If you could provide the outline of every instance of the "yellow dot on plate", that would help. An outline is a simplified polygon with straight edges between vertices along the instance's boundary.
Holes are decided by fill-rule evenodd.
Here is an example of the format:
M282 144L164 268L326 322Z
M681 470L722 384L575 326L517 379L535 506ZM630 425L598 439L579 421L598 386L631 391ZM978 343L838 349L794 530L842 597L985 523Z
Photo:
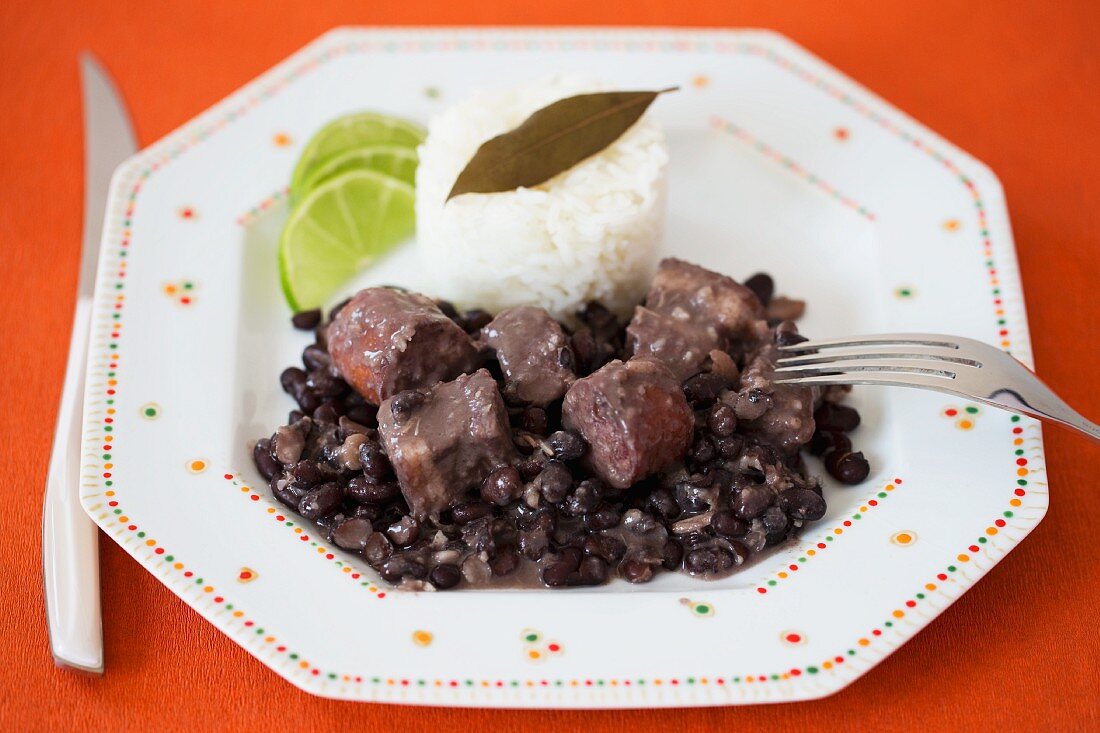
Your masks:
M417 630L412 633L412 639L413 643L419 646L426 647L432 643L434 637L432 633L424 630Z
M908 530L904 530L898 532L891 536L890 541L895 544L901 546L908 546L912 544L916 541L916 533Z
M204 472L208 466L207 462L203 459L195 459L188 462L187 467L190 472L194 474L198 474Z
M958 231L961 227L961 222L957 219L952 219L945 220L942 225L943 229L949 232L953 232Z

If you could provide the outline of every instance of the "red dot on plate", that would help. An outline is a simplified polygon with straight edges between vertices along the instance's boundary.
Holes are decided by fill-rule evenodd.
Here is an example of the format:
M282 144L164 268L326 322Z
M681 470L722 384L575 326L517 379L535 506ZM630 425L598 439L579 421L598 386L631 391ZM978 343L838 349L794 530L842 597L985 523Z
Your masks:
M980 548L976 545L972 545L967 548L972 552L976 552L975 553L980 551Z
M871 634L875 636L880 636L882 632L878 629L874 629Z
M760 594L766 594L767 590L766 589L762 587L758 587L756 591Z
M818 543L817 546L820 549L824 549L828 546L824 543Z
M937 575L937 578L942 581L948 580L947 579L948 575L941 573Z
M277 651L281 653L286 651L287 648L284 646L278 646L276 649Z
M164 554L164 549L159 547L155 549L155 553L159 555Z
M790 671L790 675L794 676L798 676L801 675L801 670L796 668L792 668Z
M869 506L877 506L878 504L877 500L872 499L867 502Z
M1019 427L1015 427L1012 431L1013 434L1021 434L1023 430Z
M957 415L958 411L956 409L950 408L946 410L945 409L944 414L949 417L953 417Z
M560 645L555 643L552 643L548 645L548 649L553 652L557 652L561 649Z
M843 526L847 527L851 527L852 526L852 522L850 520L846 520L843 522Z
M223 475L226 480L232 480L233 476L233 474L227 473Z
M786 636L786 640L791 643L797 643L801 641L801 636L795 633L791 633Z
M907 601L906 601L905 605L911 608L915 607L916 603L915 601L911 600Z
M185 571L184 574L185 577L189 577L188 578L193 576L193 573L190 571Z
M1023 489L1019 488L1018 488L1014 490L1015 495L1021 497L1025 495L1026 493Z
M1028 462L1026 458L1021 458L1017 459L1016 464L1020 466L1026 466Z
M798 566L795 564L791 564L788 568L792 571L796 571L798 570Z
M1005 521L1001 519L997 519L994 523L996 527L1002 527L1002 528L1006 526L1006 522Z
M329 553L325 555L326 559L332 560L333 558L334 560L334 555L331 553Z
M250 499L253 501L259 501L260 497L258 495L252 494L254 495L250 495Z

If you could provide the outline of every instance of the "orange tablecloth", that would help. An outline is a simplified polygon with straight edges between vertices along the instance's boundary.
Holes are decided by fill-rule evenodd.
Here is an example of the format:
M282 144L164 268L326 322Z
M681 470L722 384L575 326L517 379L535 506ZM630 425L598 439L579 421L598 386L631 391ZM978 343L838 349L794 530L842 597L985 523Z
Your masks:
M760 708L724 708L687 711L547 712L470 711L341 703L311 698L278 678L189 609L111 541L101 537L107 674L99 680L56 670L49 658L40 581L40 499L66 354L81 232L82 174L77 51L92 48L114 75L127 99L141 144L154 141L324 31L341 24L609 24L768 27L787 34L990 165L1004 182L1017 241L1039 370L1062 395L1094 418L1100 417L1096 289L1100 279L1100 59L1096 38L1100 17L1096 0L1034 2L789 2L729 0L512 3L508 0L367 2L338 0L286 3L161 0L154 2L11 0L0 4L0 433L0 723L2 730L197 730L214 728L308 730L423 730L429 724L471 730L686 730L939 728L957 730L1098 729L1098 641L1095 519L1100 513L1100 447L1063 432L1048 430L1047 455L1053 495L1049 516L1029 539L929 628L853 686L824 701Z

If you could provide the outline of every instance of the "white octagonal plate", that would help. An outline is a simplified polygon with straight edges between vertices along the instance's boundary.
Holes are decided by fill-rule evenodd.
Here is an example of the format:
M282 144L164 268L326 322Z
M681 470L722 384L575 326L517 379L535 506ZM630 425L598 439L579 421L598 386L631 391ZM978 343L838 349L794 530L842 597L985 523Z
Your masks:
M853 438L872 461L872 476L859 487L826 486L829 512L795 543L726 580L710 583L670 575L640 588L617 582L598 590L404 593L387 591L364 563L331 547L275 502L251 465L248 442L271 432L292 406L277 384L281 368L295 362L306 337L290 329L274 256L289 174L301 145L328 119L353 109L376 109L423 121L475 87L502 87L557 72L595 74L623 88L682 87L652 107L668 130L671 154L667 251L741 279L760 269L773 273L780 291L809 300L802 330L814 337L888 331L948 332L996 343L1030 363L1024 307L1002 189L986 167L794 44L774 33L641 30L341 30L326 35L120 167L112 184L96 296L85 417L83 502L90 516L155 576L273 671L309 692L338 698L447 705L588 707L717 705L807 699L830 694L853 681L920 630L1010 551L1044 517L1048 493L1038 424L931 392L861 388L852 396L865 421ZM406 246L356 282L418 285L416 251Z

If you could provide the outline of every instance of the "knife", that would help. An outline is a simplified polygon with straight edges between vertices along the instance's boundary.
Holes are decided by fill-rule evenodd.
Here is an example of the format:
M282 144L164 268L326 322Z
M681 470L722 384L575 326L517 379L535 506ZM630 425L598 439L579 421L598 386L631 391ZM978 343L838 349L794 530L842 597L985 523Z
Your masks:
M59 665L102 675L104 669L97 527L81 508L81 445L85 372L94 287L109 183L115 168L136 151L135 139L125 107L110 77L92 54L85 52L80 59L84 115L85 184L83 242L76 304L65 377L47 477L43 510L43 568L49 637L54 660Z

